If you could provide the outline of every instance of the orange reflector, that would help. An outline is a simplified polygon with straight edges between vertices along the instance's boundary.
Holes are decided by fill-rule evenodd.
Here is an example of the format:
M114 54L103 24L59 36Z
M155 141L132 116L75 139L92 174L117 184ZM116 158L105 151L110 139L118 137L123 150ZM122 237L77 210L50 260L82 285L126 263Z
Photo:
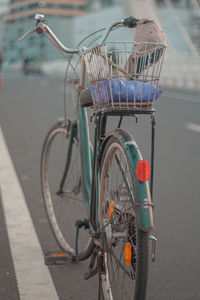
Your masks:
M138 162L136 169L136 175L139 181L143 182L147 181L150 177L150 166L149 162L145 160L142 160Z
M111 218L112 218L114 209L114 202L113 201L109 203L108 212L108 217Z
M64 257L62 256L66 257L66 253L64 252L54 252L56 253L51 253L52 257L62 257L60 256Z
M125 262L126 266L130 265L131 263L132 254L131 249L131 243L130 242L126 242L125 249Z

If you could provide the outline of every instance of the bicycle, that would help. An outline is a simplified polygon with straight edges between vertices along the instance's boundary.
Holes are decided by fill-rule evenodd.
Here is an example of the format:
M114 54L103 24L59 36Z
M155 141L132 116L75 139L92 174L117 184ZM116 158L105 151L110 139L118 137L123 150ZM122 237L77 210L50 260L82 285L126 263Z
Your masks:
M108 37L114 29L125 28L135 28L140 21L132 17L127 18L113 24L86 37L83 41L89 40L89 45L86 49L81 42L77 48L71 49L64 46L44 22L44 15L36 15L36 28L23 36L21 40L34 32L45 35L58 49L64 55L69 55L67 72L70 67L76 76L67 81L78 95L75 105L78 117L72 120L66 116L66 105L65 101L65 116L56 123L50 130L44 142L41 161L41 175L42 189L45 207L50 226L62 252L50 252L45 255L45 264L62 264L84 260L90 257L89 271L84 275L86 280L98 273L99 277L98 299L114 300L121 299L145 299L148 273L149 251L149 240L152 240L152 260L155 260L156 238L149 233L154 229L153 216L153 175L154 153L155 121L153 101L160 96L157 86L160 76L166 45L157 43L142 42L138 44L143 46L143 50L137 51L137 43L131 42L108 42ZM143 158L135 141L128 131L121 128L122 117L150 115L152 131L151 142L151 165ZM92 118L94 122L94 142L92 148L88 127L88 120L86 107L93 107ZM120 117L118 127L111 132L107 132L107 119L111 116ZM129 67L127 62L131 59L134 70L128 71ZM86 70L88 75L90 88L86 88ZM78 57L77 63L73 64L74 54Z

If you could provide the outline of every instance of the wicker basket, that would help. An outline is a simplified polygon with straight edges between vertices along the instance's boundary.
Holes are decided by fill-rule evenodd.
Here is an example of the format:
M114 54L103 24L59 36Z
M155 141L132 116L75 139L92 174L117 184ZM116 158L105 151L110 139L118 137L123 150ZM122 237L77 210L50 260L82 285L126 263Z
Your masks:
M160 96L162 92L158 87L166 46L167 45L147 42L140 43L128 42L107 42L102 45L83 52L90 84L90 88L94 104L95 111L104 108L102 107L113 108L148 108L152 107L154 100Z

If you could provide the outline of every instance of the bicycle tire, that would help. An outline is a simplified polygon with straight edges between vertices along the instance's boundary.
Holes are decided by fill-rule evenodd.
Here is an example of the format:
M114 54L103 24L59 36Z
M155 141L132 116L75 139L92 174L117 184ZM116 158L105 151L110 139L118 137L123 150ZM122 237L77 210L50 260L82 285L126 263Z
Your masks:
M105 274L102 275L102 284L104 292L104 296L105 300L121 300L125 299L140 300L145 300L148 274L149 246L149 233L140 230L137 224L135 211L131 197L134 196L134 185L136 181L136 177L135 172L132 168L126 150L126 146L118 134L121 129L118 129L113 136L112 134L108 139L104 147L101 159L100 194L100 203L99 212L100 224L106 228L105 224L110 224L111 228L112 236L109 249L104 252L104 258ZM128 242L131 246L131 260L127 263L125 257L125 247ZM109 215L111 211L110 206L112 201L114 203L112 215ZM119 233L121 230L121 238Z
M63 194L58 194L58 190L64 171L67 154L69 150L69 145L71 130L70 121L66 122L59 122L51 128L46 137L43 147L41 159L41 181L45 210L51 229L55 238L61 249L65 251L72 256L77 256L75 244L76 240L76 228L75 224L77 220L81 220L88 219L87 213L83 197L81 184L80 157L80 153L78 137L74 138L72 152L71 150L70 164L69 168L63 189ZM81 260L88 258L93 248L93 242L89 235L89 230L80 229L79 234L79 246L78 259Z

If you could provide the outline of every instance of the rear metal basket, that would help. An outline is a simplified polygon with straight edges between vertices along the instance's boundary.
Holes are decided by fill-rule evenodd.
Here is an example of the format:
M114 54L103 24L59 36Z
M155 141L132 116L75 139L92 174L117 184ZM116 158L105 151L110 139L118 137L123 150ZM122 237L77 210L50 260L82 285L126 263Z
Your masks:
M90 88L94 104L95 110L99 110L104 107L111 108L139 108L143 109L152 107L154 100L158 98L162 92L158 87L166 46L167 45L162 44L146 42L137 43L133 42L105 42L103 45L84 51L84 57L90 84Z

